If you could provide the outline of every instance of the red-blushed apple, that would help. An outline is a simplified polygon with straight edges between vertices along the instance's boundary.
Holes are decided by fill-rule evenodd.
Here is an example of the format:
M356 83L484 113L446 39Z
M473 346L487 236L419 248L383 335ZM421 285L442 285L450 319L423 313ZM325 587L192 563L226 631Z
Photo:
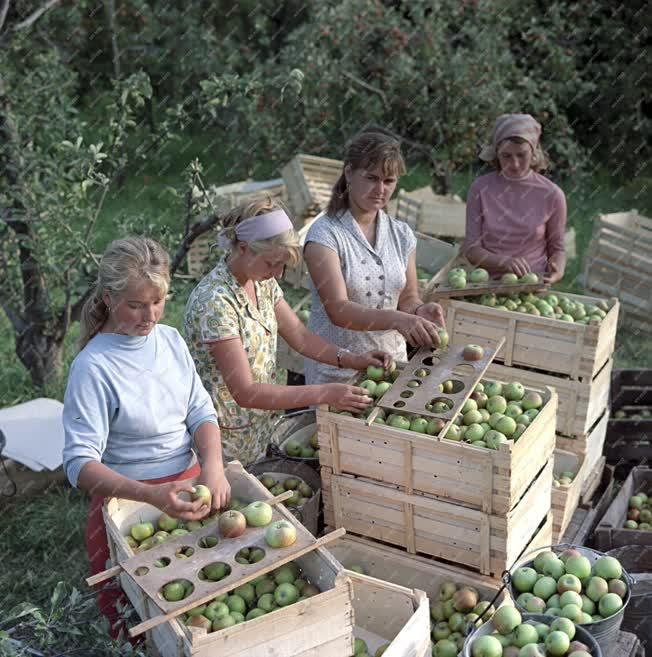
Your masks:
M287 520L283 519L274 522L267 527L265 535L266 542L270 547L275 548L287 547L293 544L296 540L296 530L293 524Z
M221 535L226 538L235 538L242 535L246 531L247 522L245 517L241 512L232 510L222 513L218 520L218 527Z
M481 346L474 344L468 344L463 349L463 356L464 360L469 361L477 361L481 360L484 356L484 350Z

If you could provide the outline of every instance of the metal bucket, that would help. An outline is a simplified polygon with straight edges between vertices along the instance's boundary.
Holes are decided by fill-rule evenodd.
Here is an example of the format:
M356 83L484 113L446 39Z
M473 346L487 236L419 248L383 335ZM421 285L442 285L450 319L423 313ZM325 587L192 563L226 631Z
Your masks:
M303 445L307 445L311 436L317 431L316 414L315 410L304 410L281 416L273 428L268 451L268 456L272 456L306 464L318 471L319 467L319 455L309 458L288 456L285 451L285 445L290 439L294 439Z
M315 470L304 463L283 458L270 458L253 464L247 467L247 471L251 474L258 477L268 474L274 476L280 481L292 477L302 480L312 488L314 495L299 508L289 506L285 507L316 537L319 527L319 521L321 488L321 480L319 475Z
M599 643L587 630L584 626L576 625L576 633L573 640L580 641L589 647L592 657L612 657L613 653L603 652ZM471 647L474 640L481 636L492 634L495 630L492 621L488 621L471 633L466 639L463 648L462 657L472 657ZM555 617L542 614L528 614L522 614L523 623L527 620L549 624L553 622Z
M615 614L604 620L577 626L583 628L596 639L604 655L609 656L613 654L617 639L619 630L623 621L625 611L632 595L632 591L635 582L623 567L623 578L627 584L627 592L621 609ZM561 544L545 548L538 548L536 552L548 550L558 553L570 548L577 550L593 564L597 559L605 554L586 547L568 544ZM527 560L523 559L510 569L510 575L509 591L516 607L522 611L526 611L515 602L519 594L515 590L510 576L516 568L527 566L532 567L533 558Z
M622 629L637 635L647 652L652 655L652 546L629 545L609 550L607 554L618 559L624 567L631 573L635 583L631 595L631 600L625 612L622 625Z

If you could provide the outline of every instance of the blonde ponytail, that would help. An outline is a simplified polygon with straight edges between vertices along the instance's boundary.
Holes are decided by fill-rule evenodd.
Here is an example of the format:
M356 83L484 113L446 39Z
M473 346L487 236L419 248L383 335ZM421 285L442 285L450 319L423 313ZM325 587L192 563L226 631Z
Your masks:
M109 317L109 309L104 301L104 293L117 297L125 291L131 282L149 282L158 288L163 295L167 294L170 279L168 254L159 243L149 238L141 237L128 237L112 241L103 254L99 267L97 281L94 293L86 302L81 310L79 347L81 351L95 335L102 329Z

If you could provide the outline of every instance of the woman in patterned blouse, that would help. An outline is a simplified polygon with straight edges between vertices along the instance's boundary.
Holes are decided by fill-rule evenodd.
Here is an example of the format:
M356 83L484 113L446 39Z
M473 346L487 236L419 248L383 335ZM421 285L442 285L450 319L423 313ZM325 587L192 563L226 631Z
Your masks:
M225 220L220 244L230 251L190 294L185 313L185 333L198 371L217 408L225 456L249 464L264 456L275 417L273 411L325 403L340 409L355 412L363 411L371 402L364 389L341 383L316 386L285 386L275 384L277 334L281 335L292 348L307 357L336 366L361 371L372 365L389 368L392 357L378 349L359 354L343 350L310 332L298 318L284 298L276 277L280 276L286 263L297 264L300 252L299 240L284 209L270 198L235 208Z

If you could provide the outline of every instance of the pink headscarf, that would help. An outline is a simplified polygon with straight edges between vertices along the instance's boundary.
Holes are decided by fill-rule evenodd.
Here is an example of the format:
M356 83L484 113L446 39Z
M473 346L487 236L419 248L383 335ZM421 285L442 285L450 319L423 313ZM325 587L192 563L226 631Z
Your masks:
M519 137L527 141L532 148L533 152L536 152L538 147L541 133L541 126L530 114L502 114L495 121L492 144L484 146L479 155L480 159L489 162L494 161L497 157L497 150L498 146L502 141L511 137Z

